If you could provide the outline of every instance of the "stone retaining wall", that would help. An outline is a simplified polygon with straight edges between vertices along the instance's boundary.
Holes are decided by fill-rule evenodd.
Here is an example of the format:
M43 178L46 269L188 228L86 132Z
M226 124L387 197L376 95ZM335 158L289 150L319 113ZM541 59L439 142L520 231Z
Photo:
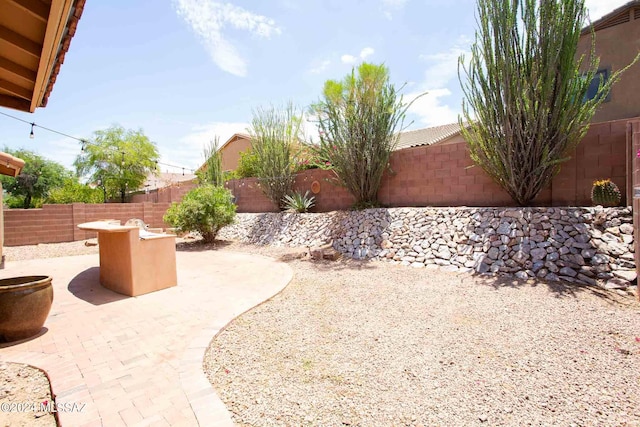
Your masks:
M302 214L286 213L239 214L237 223L221 230L219 237L259 244L298 246L316 246L333 241L334 248L346 256L358 259L377 259L418 268L440 266L451 271L474 271L478 273L502 273L522 278L537 277L552 281L561 280L617 288L627 288L636 278L634 258L632 217L630 208L464 208L399 208Z

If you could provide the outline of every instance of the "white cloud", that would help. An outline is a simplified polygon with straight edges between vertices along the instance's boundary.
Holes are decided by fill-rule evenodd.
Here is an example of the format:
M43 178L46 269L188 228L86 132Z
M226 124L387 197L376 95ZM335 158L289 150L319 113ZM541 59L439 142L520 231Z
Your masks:
M458 119L458 111L454 111L450 106L444 104L441 98L445 98L451 95L451 91L446 88L428 90L426 94L417 99L411 106L408 111L418 116L419 122L422 126L429 127L456 122ZM408 94L404 96L405 101L411 101L422 93L417 92Z
M407 2L407 0L382 0L382 2L383 6L393 8L402 8Z
M346 64L354 64L359 60L357 59L364 60L368 57L374 54L375 50L370 47L366 47L361 50L361 51L357 57L349 54L345 54L341 56L341 61Z
M341 56L341 61L346 64L354 64L357 60L357 58L351 55L347 54Z
M309 69L309 72L313 74L317 74L321 73L327 69L331 64L331 60L324 60L322 61L318 63L318 62Z
M370 56L375 52L373 48L369 47L365 47L360 53L360 58L363 60Z
M179 139L178 143L170 147L160 146L161 162L173 165L197 169L204 161L204 150L208 145L210 141L214 141L216 136L218 136L220 145L224 144L234 133L246 133L250 123L238 122L215 122L193 127L190 132ZM176 172L176 170L169 170L169 172Z
M67 138L61 138L63 139L47 140L37 152L46 158L57 162L71 170L75 170L73 163L81 152L81 146L80 142Z
M627 3L630 0L585 0L585 5L589 11L589 16L591 21L594 21L611 12L617 8Z
M381 0L381 9L384 15L390 20L393 18L393 13L403 9L408 0Z
M420 55L420 59L431 64L425 71L424 82L430 87L441 87L447 84L452 78L457 77L458 58L462 55L469 56L468 48L460 47L470 45L471 42L465 38L460 38L456 45L447 51L428 55Z
M425 61L429 64L425 70L423 80L415 85L415 90L405 96L405 100L409 101L426 92L428 92L413 103L408 111L416 115L421 125L426 126L435 126L455 122L460 111L460 106L454 109L445 103L447 97L452 95L451 87L458 84L457 75L458 59L460 55L464 54L468 56L468 51L461 46L468 46L470 40L461 36L456 44L447 51L426 55L421 55L420 59Z
M224 3L211 0L172 0L176 11L190 26L203 44L214 62L223 70L238 76L245 76L247 72L247 62L238 52L235 46L224 37L223 31L228 25L234 28L247 31L260 37L267 38L281 33L281 29L276 25L275 21L267 17L253 13L230 3Z

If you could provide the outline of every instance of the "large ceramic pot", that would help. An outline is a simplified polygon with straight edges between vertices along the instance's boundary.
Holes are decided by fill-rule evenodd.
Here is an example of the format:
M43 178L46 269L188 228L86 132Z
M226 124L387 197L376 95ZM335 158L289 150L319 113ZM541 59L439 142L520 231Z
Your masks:
M13 341L28 338L40 332L49 313L53 298L52 279L48 276L27 276L0 280L0 339L7 341Z

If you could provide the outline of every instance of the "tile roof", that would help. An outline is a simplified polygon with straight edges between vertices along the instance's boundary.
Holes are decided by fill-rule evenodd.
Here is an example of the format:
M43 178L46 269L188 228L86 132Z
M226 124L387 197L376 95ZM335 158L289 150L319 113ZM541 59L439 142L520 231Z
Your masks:
M39 106L42 107L46 107L50 95L52 91L62 64L69 49L71 41L75 34L80 19L84 10L86 0L75 0L71 15L67 22L65 35L63 38L55 59L55 63L47 84L45 92Z
M408 131L400 133L397 145L394 150L399 150L411 147L426 145L432 145L456 135L460 133L460 127L458 123L453 123L444 125Z
M630 22L629 9L633 8L640 8L640 0L633 0L615 9L583 28L581 33L582 35L589 34L592 28L597 31L627 22ZM634 18L638 20L638 9L634 10Z

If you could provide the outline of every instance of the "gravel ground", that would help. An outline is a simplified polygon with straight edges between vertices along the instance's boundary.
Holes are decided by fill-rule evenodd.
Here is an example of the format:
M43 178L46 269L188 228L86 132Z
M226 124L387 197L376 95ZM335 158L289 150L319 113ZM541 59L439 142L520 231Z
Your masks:
M42 411L41 403L46 401L51 402L51 392L48 379L42 371L29 366L15 363L6 363L0 362L0 426L56 427L57 423L54 414L50 412Z
M640 304L632 297L586 287L447 273L436 270L409 268L374 262L292 260L285 249L245 246L235 243L223 250L244 250L287 259L294 271L294 280L282 293L235 320L211 342L203 368L237 423L246 426L296 425L367 426L394 425L493 425L640 426Z
M97 239L89 239L80 241L57 243L43 244L23 246L5 247L3 249L6 261L15 261L70 256L90 254L96 254L100 251L97 245ZM178 238L176 239L178 250L192 246L195 239L192 237Z
M3 247L3 252L6 261L17 261L33 259L48 258L98 253L98 248L96 239L85 240L70 242L43 244L23 246Z
M587 287L455 274L437 271L347 260L316 262L300 259L288 249L217 242L216 249L268 254L289 263L295 272L293 281L282 293L235 320L214 339L205 357L204 369L238 424L247 426L270 425L493 425L640 426L640 305L634 298ZM0 368L0 397L17 401L40 401L49 386L46 377L22 365L2 364ZM97 246L85 246L84 242L4 248L8 261L98 252ZM25 421L7 420L3 412L0 425L32 425L54 419L46 416ZM203 247L180 241L178 250L199 250Z

